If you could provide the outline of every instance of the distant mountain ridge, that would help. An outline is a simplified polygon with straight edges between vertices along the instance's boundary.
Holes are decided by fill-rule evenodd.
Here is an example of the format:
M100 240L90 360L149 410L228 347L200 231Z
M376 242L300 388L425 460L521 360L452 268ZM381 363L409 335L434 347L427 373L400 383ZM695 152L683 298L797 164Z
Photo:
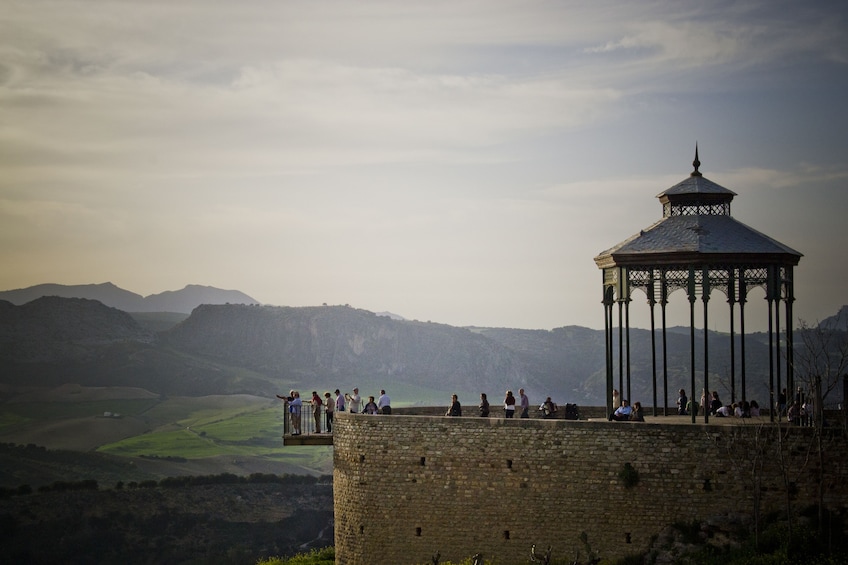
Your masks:
M139 387L157 394L194 396L244 394L266 397L294 388L305 390L351 390L355 385L368 392L384 388L404 392L406 402L415 401L422 394L439 399L453 392L463 393L463 401L475 404L480 392L487 392L496 404L507 389L525 388L533 403L549 395L560 403L603 405L606 387L604 331L572 326L548 330L524 330L501 328L463 328L428 322L398 320L348 306L288 307L233 304L198 306L186 319L154 328L125 312L91 299L44 297L20 306L0 300L0 396L31 387L56 387L70 382L86 386ZM646 404L653 396L650 331L631 328L631 388L624 393ZM688 335L668 332L668 383L658 382L661 407L664 386L673 406L675 390L689 386L689 359ZM767 398L768 368L767 340L753 333L747 343L749 397ZM729 344L727 335L711 336L710 366L722 374L727 373ZM721 391L725 385L721 376L710 380ZM697 366L702 364L703 349L695 351ZM615 370L616 386L621 375Z
M243 293L193 285L146 299L110 284L72 286L44 285L0 294L0 395L3 385L53 387L65 384L139 387L158 394L194 396L240 394L267 396L294 388L380 389L405 387L407 398L422 394L437 398L452 392L464 392L463 402L475 402L480 392L487 392L496 403L507 389L526 388L533 402L550 395L558 402L603 405L606 386L604 331L574 326L545 330L467 327L416 321L346 306L293 307L260 305ZM690 387L689 332L668 328L668 382L653 373L650 330L631 328L629 348L631 385L621 392L644 403L653 397L656 378L660 403L665 395L673 406L675 390ZM746 340L748 397L767 398L769 359L766 334L750 334ZM720 391L729 390L730 347L728 334L710 335L710 383ZM846 320L846 307L822 325ZM696 348L695 363L702 368L704 349ZM59 293L84 294L88 297L62 298ZM614 382L617 387L622 375L616 364ZM21 305L1 299L10 293Z
M820 327L826 329L848 331L848 305L843 305L838 312L838 313L823 320L817 325Z
M46 295L18 307L0 300L0 359L12 359L17 363L44 363L76 361L94 356L104 347L117 343L134 342L141 344L152 344L156 338L151 332L144 330L127 312L106 306L99 301L80 298L64 298Z
M99 301L105 305L127 312L174 312L188 314L200 304L259 304L259 302L241 291L233 290L224 290L209 286L189 285L178 291L166 291L144 297L138 294L123 289L110 282L96 284L76 285L42 284L20 289L0 291L0 300L4 300L16 305L21 305L45 296L53 296L67 298L81 298Z

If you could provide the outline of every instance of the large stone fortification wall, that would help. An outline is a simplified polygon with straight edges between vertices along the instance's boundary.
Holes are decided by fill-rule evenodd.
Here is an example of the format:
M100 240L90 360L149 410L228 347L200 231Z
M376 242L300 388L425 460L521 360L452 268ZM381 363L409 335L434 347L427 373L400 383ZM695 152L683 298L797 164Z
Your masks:
M775 426L750 423L738 426L480 418L453 418L399 415L372 416L339 413L334 424L334 484L336 564L344 565L412 565L428 563L437 549L444 560L458 562L478 552L500 563L527 563L530 545L553 546L555 557L571 557L578 548L585 557L579 535L585 531L592 548L605 558L619 557L647 549L653 537L669 524L731 513L753 514L755 485L751 471L760 460L763 468L757 475L764 510L786 508L784 473L774 450ZM788 459L793 504L797 509L817 501L818 459L809 454L814 430L794 427L780 450ZM825 502L829 508L843 510L848 506L848 455L844 439L827 444ZM638 473L638 484L627 488L620 474L627 461Z

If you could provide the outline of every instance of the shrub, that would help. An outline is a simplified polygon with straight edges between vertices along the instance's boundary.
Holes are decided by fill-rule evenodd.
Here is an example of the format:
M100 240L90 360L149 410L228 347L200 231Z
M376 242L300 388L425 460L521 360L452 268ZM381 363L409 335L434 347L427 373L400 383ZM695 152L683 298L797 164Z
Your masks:
M335 561L335 552L334 547L326 547L328 548L315 549L305 554L299 554L289 558L273 557L263 560L257 561L257 565L334 565Z

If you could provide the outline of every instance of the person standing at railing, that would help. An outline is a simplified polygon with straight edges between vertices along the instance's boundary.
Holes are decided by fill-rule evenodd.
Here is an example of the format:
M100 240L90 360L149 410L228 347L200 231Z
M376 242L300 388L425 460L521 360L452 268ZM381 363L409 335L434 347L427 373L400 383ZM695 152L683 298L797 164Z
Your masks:
M336 395L335 404L335 412L345 412L345 397L341 394L339 389L335 389L334 394Z
M487 393L480 393L481 400L479 405L480 417L488 417L490 410L490 405L487 399Z
M326 429L327 433L332 433L332 429L334 412L335 403L331 396L331 392L324 392L324 405L326 417Z
M274 395L279 399L283 401L284 406L284 410L286 414L291 414L291 403L294 397L294 390L291 390L288 396L283 396L278 394ZM284 433L286 433L286 429L291 427L292 423L290 416L288 417L289 423L286 427L285 420L285 415L284 417ZM290 432L292 430L287 430Z
M377 402L378 410L380 414L388 415L391 414L390 398L389 397L384 390L381 389L379 398Z
M292 391L292 399L289 405L289 410L292 428L292 435L301 435L301 423L302 401L298 391Z
M504 401L504 409L506 418L513 418L515 410L516 400L511 390L507 390L506 395Z
M524 389L522 387L519 391L520 401L520 405L521 411L520 418L529 418L529 412L530 404L529 399L525 393Z
M321 434L321 409L323 405L323 401L316 391L313 391L311 400L312 410L313 417L315 426L315 433Z
M345 394L345 397L349 405L349 409L350 413L357 413L360 411L361 399L358 388L353 388L353 395Z

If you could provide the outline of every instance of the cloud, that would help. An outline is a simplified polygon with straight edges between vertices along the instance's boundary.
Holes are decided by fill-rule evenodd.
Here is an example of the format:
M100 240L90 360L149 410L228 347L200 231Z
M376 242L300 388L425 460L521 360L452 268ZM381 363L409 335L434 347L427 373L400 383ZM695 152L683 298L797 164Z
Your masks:
M655 195L685 177L696 139L710 141L710 178L738 192L739 217L778 239L792 239L839 206L825 204L844 183L840 132L846 129L844 105L826 106L832 96L806 97L837 91L847 52L844 10L831 4L763 1L742 3L570 1L302 2L32 2L11 0L0 23L0 168L0 262L15 266L0 274L0 285L113 280L143 295L195 283L242 289L263 301L284 304L347 303L445 322L508 324L542 327L596 320L584 297L595 295L599 276L591 257L661 217ZM805 218L787 227L790 215L749 196L766 191ZM798 124L811 124L812 109L827 113L827 128L799 135ZM810 135L832 149L833 158L809 143ZM815 197L798 205L802 187Z

